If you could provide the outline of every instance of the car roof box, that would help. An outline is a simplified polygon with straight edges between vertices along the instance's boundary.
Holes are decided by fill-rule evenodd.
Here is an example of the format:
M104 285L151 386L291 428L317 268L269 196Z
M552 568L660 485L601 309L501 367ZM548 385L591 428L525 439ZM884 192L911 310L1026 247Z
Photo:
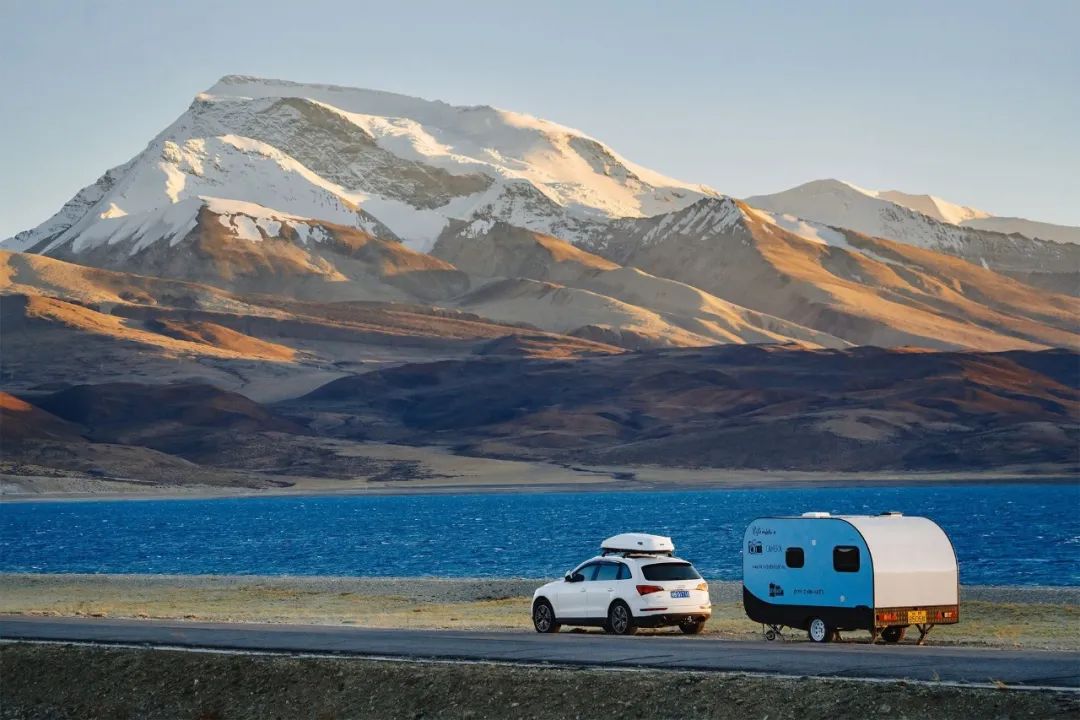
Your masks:
M670 555L674 553L674 545L670 537L640 533L624 533L606 539L601 546L603 554Z

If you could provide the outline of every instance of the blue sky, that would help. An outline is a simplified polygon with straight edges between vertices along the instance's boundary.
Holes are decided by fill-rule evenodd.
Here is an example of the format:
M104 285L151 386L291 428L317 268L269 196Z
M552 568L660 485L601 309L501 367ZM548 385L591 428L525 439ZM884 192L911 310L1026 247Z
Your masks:
M187 107L193 96L226 74L246 74L383 89L461 104L488 104L543 116L594 135L639 164L737 196L777 191L811 179L836 176L870 188L926 192L1002 214L1080 226L1080 2L750 2L650 3L622 2L280 2L188 0L182 3L3 0L0 4L0 72L4 97L0 120L0 154L5 164L0 202L0 238L42 222L81 187L132 156Z

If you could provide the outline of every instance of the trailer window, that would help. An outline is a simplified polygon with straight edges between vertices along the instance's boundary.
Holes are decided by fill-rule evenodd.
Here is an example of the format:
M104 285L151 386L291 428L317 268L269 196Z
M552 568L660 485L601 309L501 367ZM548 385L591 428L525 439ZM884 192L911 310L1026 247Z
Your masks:
M785 554L785 562L788 568L800 568L804 567L805 561L804 550L800 547L791 547L786 549Z
M835 546L833 553L833 560L834 570L838 572L858 572L860 568L860 559L859 548L852 546Z

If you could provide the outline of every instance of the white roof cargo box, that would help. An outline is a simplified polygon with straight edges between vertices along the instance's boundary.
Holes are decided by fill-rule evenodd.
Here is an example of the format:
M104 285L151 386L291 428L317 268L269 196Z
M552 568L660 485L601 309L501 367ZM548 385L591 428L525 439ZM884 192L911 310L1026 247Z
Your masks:
M608 538L602 543L601 548L604 554L615 553L670 555L674 553L674 546L671 538L669 537L639 533L625 533Z

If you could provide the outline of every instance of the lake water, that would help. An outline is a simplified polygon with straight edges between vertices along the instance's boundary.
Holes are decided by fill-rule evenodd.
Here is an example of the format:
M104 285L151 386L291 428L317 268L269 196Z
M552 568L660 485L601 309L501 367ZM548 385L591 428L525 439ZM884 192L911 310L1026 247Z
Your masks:
M742 531L753 517L815 510L861 514L892 510L933 518L950 534L960 560L963 584L1080 585L1080 484L997 484L993 485L907 486L867 488L493 494L371 497L275 497L234 499L0 503L0 571L36 572L343 575L347 576L554 577L596 552L601 539L627 530L672 535L679 555L693 561L708 579L740 579Z

